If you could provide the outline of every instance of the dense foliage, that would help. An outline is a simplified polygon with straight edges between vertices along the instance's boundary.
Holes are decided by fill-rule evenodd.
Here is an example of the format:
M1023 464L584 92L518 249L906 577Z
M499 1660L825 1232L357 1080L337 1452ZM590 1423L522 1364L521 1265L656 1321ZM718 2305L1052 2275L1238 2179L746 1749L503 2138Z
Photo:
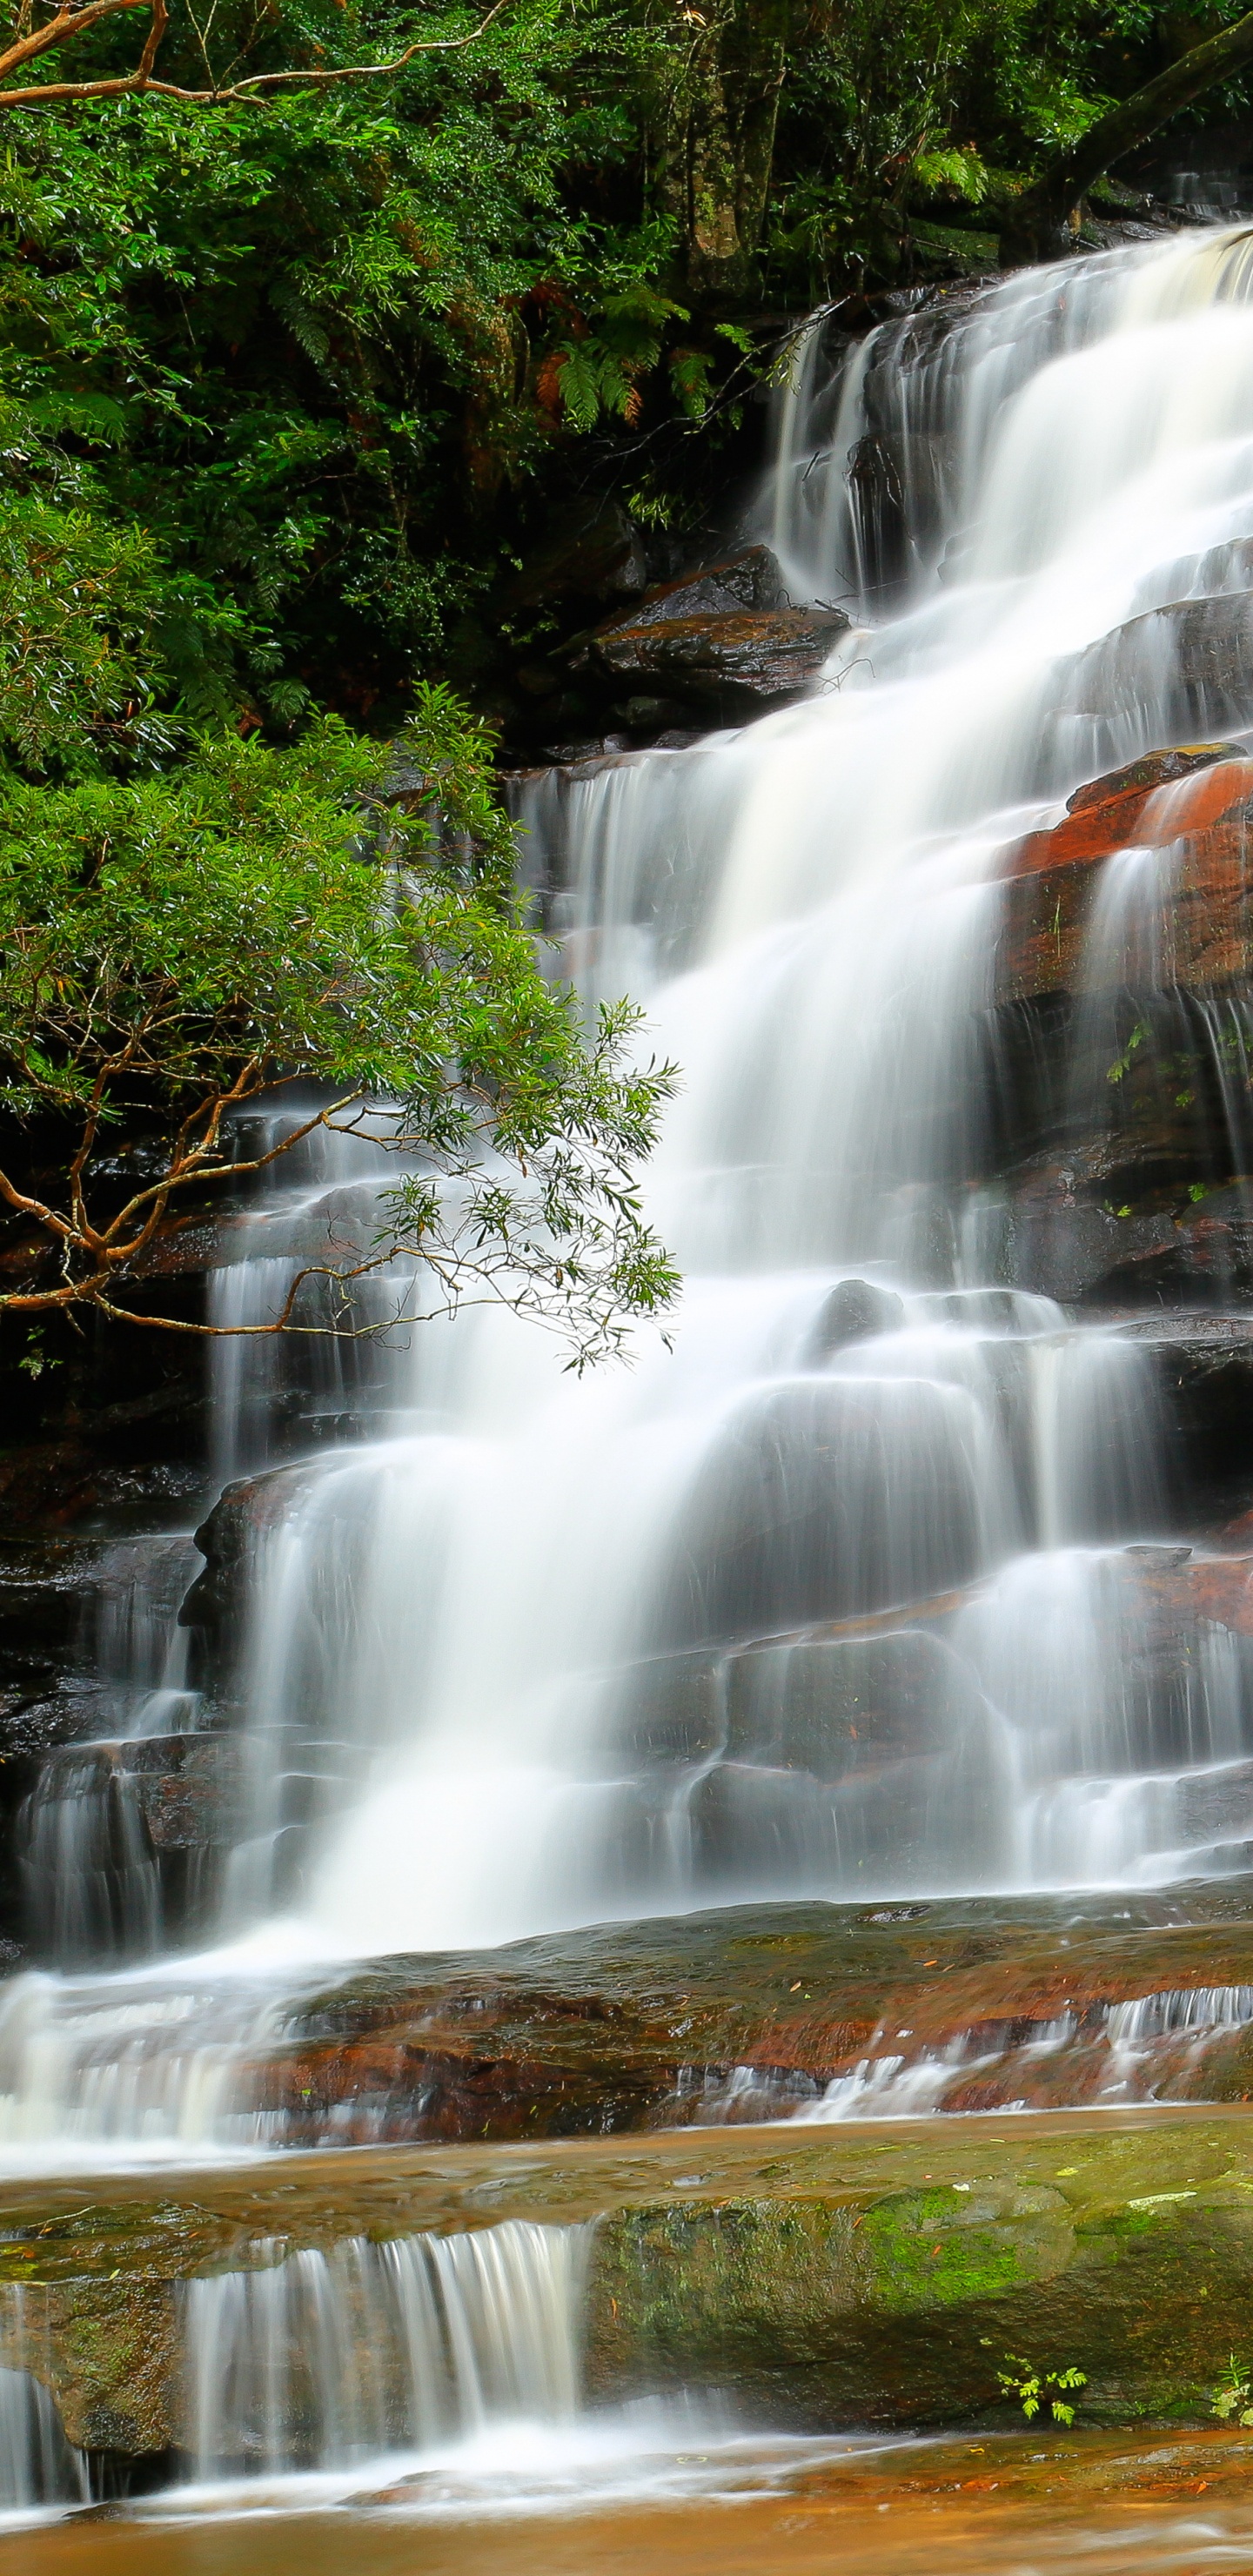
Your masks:
M1036 160L1200 30L1201 0L1164 30L1140 0L704 0L514 0L474 44L415 56L393 76L210 106L144 94L6 114L0 170L0 438L5 554L27 631L30 586L100 584L114 602L108 666L89 675L101 727L179 714L288 730L319 704L375 731L400 719L418 673L483 687L511 567L534 540L549 504L597 479L680 525L743 421L740 399L776 336L755 312L995 258L995 213ZM202 23L185 4L164 37L160 67L170 82L223 81L283 64L346 67L474 26L469 12L235 0ZM53 694L36 707L38 654L11 655L8 706L26 689L25 742L54 769L61 692L84 679L60 611L52 610ZM102 74L134 63L139 34L125 15L81 36L72 68Z

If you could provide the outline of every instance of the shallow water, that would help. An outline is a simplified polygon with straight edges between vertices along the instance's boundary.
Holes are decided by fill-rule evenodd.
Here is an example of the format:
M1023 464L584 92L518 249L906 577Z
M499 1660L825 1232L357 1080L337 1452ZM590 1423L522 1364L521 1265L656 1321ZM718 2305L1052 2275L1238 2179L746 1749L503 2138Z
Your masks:
M47 2576L241 2576L447 2576L675 2576L815 2576L836 2567L849 2576L1075 2576L1192 2576L1253 2567L1253 2446L1246 2435L1020 2437L888 2447L702 2438L694 2423L685 2449L602 2449L601 2460L566 2458L564 2495L555 2496L556 2461L544 2486L541 2455L520 2475L499 2461L492 2494L485 2461L449 2461L378 2497L314 2498L291 2482L242 2507L224 2493L169 2508L138 2505L0 2536L0 2569Z

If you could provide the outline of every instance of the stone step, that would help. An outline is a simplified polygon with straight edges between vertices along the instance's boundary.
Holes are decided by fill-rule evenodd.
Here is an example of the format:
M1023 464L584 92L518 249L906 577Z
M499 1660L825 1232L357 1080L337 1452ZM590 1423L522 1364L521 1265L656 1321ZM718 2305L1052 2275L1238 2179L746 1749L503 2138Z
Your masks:
M1253 2283L1253 2113L1194 2109L896 2122L786 2134L773 2127L552 2145L351 2151L234 2169L6 2184L0 2278L23 2284L21 2302L4 2297L0 2323L48 2385L74 2442L139 2454L186 2445L178 2284L211 2271L267 2269L296 2249L327 2249L349 2237L458 2232L519 2216L552 2224L597 2219L587 2299L585 2350L588 2395L613 2401L672 2386L723 2391L754 2421L805 2428L1005 2425L1005 2356L1085 2373L1080 2407L1085 2424L1205 2424L1229 2354L1244 2349Z

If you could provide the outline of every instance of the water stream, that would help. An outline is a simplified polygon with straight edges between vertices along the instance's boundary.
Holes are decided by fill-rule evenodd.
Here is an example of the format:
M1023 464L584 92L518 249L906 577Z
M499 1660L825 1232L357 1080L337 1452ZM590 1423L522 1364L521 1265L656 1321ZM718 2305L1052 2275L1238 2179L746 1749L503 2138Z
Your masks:
M1135 1664L1128 1551L1170 1541L1183 1511L1181 1470L1150 1341L1043 1293L1049 1266L996 1166L999 1063L992 1012L1006 847L1115 762L1232 720L1184 699L1155 608L1245 586L1253 519L1253 246L1243 231L1197 235L1006 279L941 330L926 313L882 326L850 356L820 322L799 339L762 516L796 596L848 602L855 622L806 702L688 751L644 754L525 791L526 860L568 964L590 997L634 991L684 1078L648 1193L687 1280L675 1351L642 1333L634 1369L571 1379L542 1337L500 1313L415 1325L303 1389L252 1344L224 1346L214 1447L222 1474L279 1466L257 1529L240 1675L243 1804L202 1953L134 1964L164 1933L115 1785L104 1810L90 1748L31 1817L30 1864L46 1964L0 1994L0 2142L19 2162L260 2147L247 2073L277 2006L327 1959L460 1946L724 1901L1155 1883L1246 1864L1253 1835L1253 1668L1212 1636L1166 1677ZM462 2252L363 2247L201 2285L192 2293L204 2470L251 2448L272 2466L431 2434L436 2419L363 2387L318 2360L329 2301L384 2313L392 2381L417 2336L439 2337L452 2381L483 2239ZM1243 1010L1223 996L1187 1015L1152 933L1173 864L1167 847L1111 861L1091 917L1066 1075L1067 1114L1100 1125L1134 987L1135 1010L1165 1013L1221 1091L1230 1169L1252 1170ZM369 1218L379 1158L356 1146L256 1212L252 1256L221 1275L219 1314L256 1319L277 1307L311 1225ZM136 1611L126 1735L202 1727L185 1675ZM905 517L893 534L860 503L857 458L876 439L904 458ZM308 2378L297 2450L288 2439L294 2350ZM125 1916L112 1974L88 1974ZM1111 2055L1152 2033L1108 2030Z

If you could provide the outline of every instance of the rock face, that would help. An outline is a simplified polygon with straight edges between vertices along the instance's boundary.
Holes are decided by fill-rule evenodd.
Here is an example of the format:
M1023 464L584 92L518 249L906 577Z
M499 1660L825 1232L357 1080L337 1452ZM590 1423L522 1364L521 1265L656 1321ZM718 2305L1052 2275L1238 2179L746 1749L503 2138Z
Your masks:
M1244 1068L1243 1008L1253 974L1253 764L1227 744L1158 752L1080 788L1061 821L1008 847L993 896L999 907L991 991L982 1030L987 1084L986 1160L1005 1203L1004 1275L1069 1303L1095 1307L1211 1305L1253 1293L1253 1116ZM1108 865L1122 851L1136 854L1117 878Z
M1253 1901L1240 1887L1214 1886L1173 1897L923 1901L866 1908L787 1904L741 1908L528 1941L493 1954L379 1963L292 2003L284 2032L251 2067L247 2091L274 2138L291 2147L392 2141L560 2138L811 2113L831 2091L832 2113L866 2115L878 2108L967 2110L1109 2099L1240 2100L1253 2088ZM1170 1589L1188 1570L1156 1567L1144 1633L1135 1614L1141 1689L1165 1707L1186 1684L1189 1648ZM1253 1645L1253 1596L1247 1559L1226 1589L1208 1580L1200 1594L1207 1611L1244 1623L1229 1633ZM1195 1796L1239 1802L1253 1824L1253 1776L1203 1774Z
M206 1676L228 1685L234 1675L247 1614L252 1569L268 1535L284 1521L303 1482L305 1470L294 1466L277 1468L228 1484L193 1538L206 1562L179 1607L179 1624L196 1633Z
M996 968L995 999L1015 1002L1049 993L1099 989L1092 980L1103 973L1112 984L1231 988L1248 980L1252 958L1249 913L1253 762L1210 754L1182 776L1142 784L1134 774L1151 766L1147 761L1082 789L1060 824L1016 844L1004 862L1006 893ZM1112 854L1131 846L1179 852L1178 862L1147 887L1143 908L1126 923L1123 942L1099 949L1090 936L1095 874Z
M1166 720L1171 730L1183 733L1199 723L1241 725L1246 722L1253 692L1253 607L1247 593L1189 600L1160 607L1112 631L1069 666L1067 685L1071 705L1105 715L1138 705L1145 666L1158 668L1167 684Z

